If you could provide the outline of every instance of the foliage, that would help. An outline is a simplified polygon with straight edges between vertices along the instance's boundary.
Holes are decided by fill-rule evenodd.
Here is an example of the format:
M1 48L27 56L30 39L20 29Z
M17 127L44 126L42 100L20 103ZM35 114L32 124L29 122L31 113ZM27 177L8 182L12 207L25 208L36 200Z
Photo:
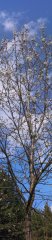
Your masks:
M5 239L12 239L10 240L14 239L16 240L17 238L21 240L24 239L23 236L23 227L24 213L24 209L22 204L19 198L20 197L16 195L16 193L14 185L9 174L9 177L5 172L1 172L3 173L0 173L0 220L1 218L0 227L0 235L2 236L0 236L2 240Z
M4 239L10 240L8 239L14 240L12 239L18 240L16 239L20 240L25 239L24 226L24 220L25 214L24 207L18 196L16 194L15 188L11 179L10 175L5 175L7 174L3 171L4 172L0 173L0 207L0 234L1 240L6 240ZM52 240L52 213L50 208L47 203L44 209L45 210L41 212L36 209L37 210L33 210L32 208L31 228L32 234L32 240L48 240Z
M47 240L52 239L52 213L50 208L46 202L46 204L44 210L44 228L45 240L46 240L49 239Z
M44 224L43 226L44 222L44 221L42 213L38 211L39 212L34 212L32 218L32 226L33 236L33 240L34 240L34 238L38 240L40 239L41 240L43 239L44 240Z
M37 210L33 212L32 217L32 226L33 236L33 240L35 239L36 240L52 240L52 213L50 207L49 208L48 204L46 204L43 211L42 212L38 211Z

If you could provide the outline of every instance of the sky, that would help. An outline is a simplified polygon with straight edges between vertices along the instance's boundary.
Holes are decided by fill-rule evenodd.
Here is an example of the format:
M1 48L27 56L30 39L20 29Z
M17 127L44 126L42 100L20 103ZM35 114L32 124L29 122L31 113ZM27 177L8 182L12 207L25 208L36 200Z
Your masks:
M33 21L35 24L35 26L36 32L39 26L39 24L46 24L47 26L48 31L51 36L52 32L52 0L25 0L27 1L23 0L0 0L0 39L4 38L2 37L12 38L12 35L15 30L20 30L21 27L25 24L31 24L29 25L33 26ZM47 190L50 191L51 187ZM44 190L46 193L46 188ZM37 204L38 206L38 202L37 200Z
M27 24L28 23L32 21L34 21L36 24L38 19L40 21L44 20L44 22L46 22L48 29L48 30L51 35L52 28L51 24L52 16L52 0L25 0L27 1L23 0L0 0L0 39L5 36L10 37L12 36L12 32L17 29L19 30L21 26L25 23Z

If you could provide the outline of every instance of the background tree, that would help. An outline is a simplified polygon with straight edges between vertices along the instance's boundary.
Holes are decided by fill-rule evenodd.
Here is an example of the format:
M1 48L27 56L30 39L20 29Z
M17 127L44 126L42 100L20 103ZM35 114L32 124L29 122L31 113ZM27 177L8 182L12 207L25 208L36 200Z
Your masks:
M47 240L52 239L52 213L50 208L46 202L46 204L44 210L44 236L45 240Z
M1 114L0 143L0 147L3 159L3 161L7 162L8 167L8 171L9 171L14 182L19 195L23 201L25 208L26 215L25 216L25 224L26 236L25 234L26 239L31 240L32 236L31 235L31 211L32 207L35 197L36 188L37 184L43 180L47 177L48 179L48 174L51 170L51 47L52 43L50 38L45 33L44 29L40 29L40 31L36 37L34 33L34 35L32 38L30 31L24 27L21 32L13 34L15 35L11 42L7 42L7 40L1 43L0 52L0 59L1 65L0 69L1 89ZM2 118L3 115L3 120Z
M35 240L33 239L38 240L52 240L52 214L51 209L47 203L46 203L44 207L44 210L42 211L37 211L37 208L35 212L33 209L32 220L32 226L33 238L31 239Z
M44 240L44 216L43 212L37 211L37 208L36 211L33 212L32 217L32 231L33 235L32 233L33 237L32 239L35 240L33 239L38 240Z
M19 195L17 193L16 195L16 190L12 180L10 176L11 175L6 175L6 172L2 171L1 173L0 171L0 234L1 240L12 239L10 240L14 239L17 240L15 239L20 239L20 240L24 239L24 231L23 227L24 223L23 225L24 219L24 208L22 203L19 199Z

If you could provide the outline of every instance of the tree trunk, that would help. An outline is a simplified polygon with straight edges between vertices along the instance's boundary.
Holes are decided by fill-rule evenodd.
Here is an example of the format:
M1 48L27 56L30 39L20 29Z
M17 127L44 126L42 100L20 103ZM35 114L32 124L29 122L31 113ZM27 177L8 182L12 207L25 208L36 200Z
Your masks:
M32 240L32 236L31 225L31 214L26 214L25 221L25 240Z

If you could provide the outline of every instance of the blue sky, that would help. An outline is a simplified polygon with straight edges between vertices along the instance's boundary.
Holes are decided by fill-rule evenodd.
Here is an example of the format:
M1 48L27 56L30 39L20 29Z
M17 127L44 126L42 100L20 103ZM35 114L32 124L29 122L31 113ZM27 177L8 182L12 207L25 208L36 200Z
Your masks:
M12 0L1 0L0 3L0 38L1 38L5 35L9 37L10 37L12 32L14 29L15 26L17 30L18 29L25 23L27 23L31 21L35 21L36 23L37 19L46 19L46 21L49 33L51 34L52 28L51 24L52 18L52 0L25 0L27 1L23 0L14 0L16 1Z
M22 25L26 23L26 24L30 22L35 22L36 27L37 29L37 24L41 23L39 22L46 23L47 25L47 26L49 34L51 34L52 32L52 0L25 0L27 1L23 0L0 0L0 37L2 40L2 37L10 37L8 38L12 37L12 32L16 29L18 29L19 30ZM48 190L48 187L47 190L49 193L50 195L51 188L50 186ZM46 188L44 190L46 193ZM37 203L38 205L38 202Z

